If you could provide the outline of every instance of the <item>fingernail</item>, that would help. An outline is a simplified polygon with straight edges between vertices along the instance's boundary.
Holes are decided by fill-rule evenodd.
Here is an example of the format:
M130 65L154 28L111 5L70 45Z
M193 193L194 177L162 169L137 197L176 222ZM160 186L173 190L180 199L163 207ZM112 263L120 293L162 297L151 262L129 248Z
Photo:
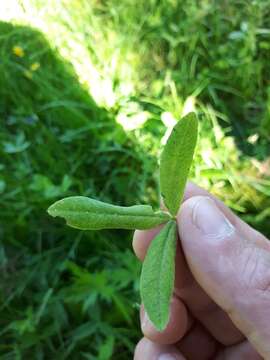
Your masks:
M143 317L141 325L143 333L148 333L148 332L153 330L153 326L145 310L143 316Z
M234 231L234 226L230 222L225 216L221 210L220 210L212 199L208 197L201 197L195 205L194 204L192 215L192 220L195 226L205 235L209 237L218 238L222 239L222 238L230 236Z
M171 354L161 354L160 356L159 354L158 360L177 360L177 358Z
M148 321L148 317L146 311L144 311L143 316L143 318L141 324L142 329L144 329L147 325Z

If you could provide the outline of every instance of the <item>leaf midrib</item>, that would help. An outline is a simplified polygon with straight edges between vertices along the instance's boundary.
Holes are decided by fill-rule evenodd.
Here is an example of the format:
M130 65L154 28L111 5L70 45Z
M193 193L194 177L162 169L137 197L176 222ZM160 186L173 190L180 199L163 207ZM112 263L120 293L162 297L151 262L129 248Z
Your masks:
M179 144L176 146L181 147L184 142L184 140L182 140L186 137L188 128L188 122L186 122L182 125L184 125L183 135L180 139ZM173 159L173 169L175 174L175 168L177 167L178 159L179 161L179 156L174 156ZM183 177L179 180L185 181L187 179L183 179ZM174 177L171 178L174 180Z
M162 269L159 273L158 282L158 298L157 296L158 302L157 300L158 308L158 312L159 322L161 322L161 316L162 318L161 309L161 288L160 284L162 280L162 276L160 276ZM167 240L165 240L162 248L161 265L161 267L159 268L163 269L163 265L165 258L166 258L164 249L165 249ZM171 221L168 227L166 235L166 239L168 239L168 236L170 231L173 224L173 222Z
M168 216L167 218L169 221L169 214L165 213L163 214L165 215L160 215L156 213L150 214L126 214L110 213L94 211L84 210L80 211L74 210L63 210L57 211L59 210L55 210L51 212L59 212L59 214L52 214L52 215L65 217L64 214L68 215L73 214L92 214L97 216L101 216L108 215L106 216L129 217L141 217L145 218L146 217L151 218L155 218L166 219L166 216Z

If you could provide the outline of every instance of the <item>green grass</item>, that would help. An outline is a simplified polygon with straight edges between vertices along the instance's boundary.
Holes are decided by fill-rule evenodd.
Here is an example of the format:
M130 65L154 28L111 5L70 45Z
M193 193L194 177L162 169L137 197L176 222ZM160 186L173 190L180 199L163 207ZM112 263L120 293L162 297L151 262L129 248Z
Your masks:
M270 174L269 170L270 110L269 63L270 40L269 1L233 1L229 2L156 0L143 1L33 0L22 0L13 7L1 12L0 35L0 262L2 273L0 292L0 353L3 360L28 358L39 359L130 359L133 348L140 335L138 320L138 279L140 265L134 257L130 247L131 234L125 231L81 232L66 227L61 220L50 218L45 211L51 203L64 196L82 194L123 205L138 203L157 203L158 156L167 133L175 120L194 105L200 117L200 140L197 148L192 176L195 181L218 196L252 225L270 236ZM24 57L14 55L14 46L23 48Z

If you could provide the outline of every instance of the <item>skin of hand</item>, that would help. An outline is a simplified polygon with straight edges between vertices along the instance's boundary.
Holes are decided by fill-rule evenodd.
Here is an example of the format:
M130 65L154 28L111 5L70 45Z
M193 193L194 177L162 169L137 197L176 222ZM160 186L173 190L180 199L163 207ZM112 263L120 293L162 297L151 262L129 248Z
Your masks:
M142 306L141 311L141 326L144 337L137 345L134 356L134 360L178 360L182 359L193 360L215 359L220 360L245 360L270 359L270 243L268 239L245 223L235 215L221 202L204 190L189 182L186 188L184 200L177 218L179 238L176 255L176 271L174 295L171 304L169 324L164 331L158 332L150 322ZM133 242L134 251L138 258L143 261L149 245L154 236L160 231L160 227L151 230L135 232Z

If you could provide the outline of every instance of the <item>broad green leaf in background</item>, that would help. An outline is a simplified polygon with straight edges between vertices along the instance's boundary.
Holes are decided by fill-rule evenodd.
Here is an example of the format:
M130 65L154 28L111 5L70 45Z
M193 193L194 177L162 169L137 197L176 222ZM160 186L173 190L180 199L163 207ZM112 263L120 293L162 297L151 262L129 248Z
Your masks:
M176 235L176 223L174 220L170 220L153 240L151 243L144 261L142 269L140 287L142 301L149 318L156 328L161 331L166 327L169 319L170 302L174 287L175 263Z
M147 205L136 205L128 207L116 206L86 197L80 196L76 196L72 197L68 197L58 201L49 207L48 212L53 217L59 216L64 218L69 226L83 230L116 229L148 229L167 222L170 218L169 214L161 211L154 212L151 206Z
M183 195L184 190L190 168L197 139L198 125L197 119L195 113L190 113L180 120L174 127L161 155L160 170L160 178L161 194L164 200L164 202L170 213L174 216L177 214Z

